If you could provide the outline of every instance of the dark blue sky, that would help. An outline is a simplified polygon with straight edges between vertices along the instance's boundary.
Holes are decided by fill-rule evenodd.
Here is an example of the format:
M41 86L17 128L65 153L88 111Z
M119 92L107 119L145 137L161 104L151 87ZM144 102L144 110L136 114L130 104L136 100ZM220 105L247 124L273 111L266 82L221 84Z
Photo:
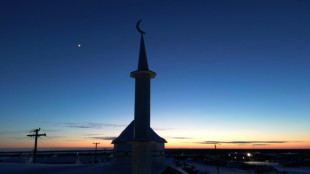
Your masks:
M293 132L309 132L310 114L310 48L310 1L202 1L86 1L20 1L0 1L0 131L24 130L51 126L41 122L98 122L128 124L133 118L134 92L134 80L129 77L130 72L137 68L139 43L140 37L135 28L137 20L142 19L141 28L146 32L145 41L150 69L157 72L157 76L152 82L152 125L164 129L182 129L187 128L193 132L197 126L207 133L224 128L211 123L246 125L243 132L256 125L264 125L267 119L269 123L265 127L256 131L268 130L271 134L284 131L286 126L293 124ZM104 136L116 136L120 131L110 132L107 127L108 133ZM223 130L223 134L232 131L228 128ZM218 140L233 140L226 137ZM207 140L211 137L199 138ZM76 47L80 42L82 47ZM5 134L0 136L13 136Z

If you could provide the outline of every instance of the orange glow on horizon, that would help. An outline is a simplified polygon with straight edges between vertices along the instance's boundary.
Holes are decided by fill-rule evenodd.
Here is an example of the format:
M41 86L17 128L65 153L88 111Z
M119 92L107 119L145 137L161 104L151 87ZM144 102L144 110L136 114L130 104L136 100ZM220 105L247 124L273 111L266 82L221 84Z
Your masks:
M237 144L219 144L217 145L217 149L310 149L310 143L308 142L297 142L293 143L273 144L260 145L256 145L250 144L245 144L241 145ZM45 143L39 141L38 144L38 149L51 148L64 148L68 149L72 148L76 149L81 148L81 149L86 148L90 148L90 149L95 147L92 143L96 141L87 141L79 142L81 141L74 142L70 142L70 143L63 141L59 141L56 146L56 143L55 145L51 145L43 144ZM191 143L187 143L169 142L165 144L165 148L170 149L180 149L184 148L185 149L212 149L214 148L214 144L207 144ZM18 144L12 143L7 143L6 146L2 146L2 148L18 149L19 148L33 148L34 144L34 142L28 142L26 143L22 143ZM96 142L100 142L100 144L98 144L98 148L113 148L113 144L110 143L112 142L97 141Z

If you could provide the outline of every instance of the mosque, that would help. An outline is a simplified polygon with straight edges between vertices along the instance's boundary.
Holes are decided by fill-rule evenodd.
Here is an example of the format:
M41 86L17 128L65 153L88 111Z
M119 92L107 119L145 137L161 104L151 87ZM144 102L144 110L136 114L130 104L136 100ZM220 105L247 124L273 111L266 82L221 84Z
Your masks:
M154 169L160 169L164 167L165 157L165 146L166 140L158 135L150 126L150 80L156 76L155 72L149 70L145 47L143 34L146 34L139 27L141 20L137 24L137 29L141 36L139 56L138 67L136 71L131 72L130 77L135 78L135 100L134 119L123 131L119 136L112 141L112 144L114 144L114 155L113 164L117 166L130 166L132 169L132 173L144 173L142 174L154 173Z

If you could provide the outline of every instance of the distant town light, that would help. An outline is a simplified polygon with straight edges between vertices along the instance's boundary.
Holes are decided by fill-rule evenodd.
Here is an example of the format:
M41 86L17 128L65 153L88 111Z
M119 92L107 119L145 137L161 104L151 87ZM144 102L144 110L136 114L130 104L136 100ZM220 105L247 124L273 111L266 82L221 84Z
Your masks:
M249 153L247 153L247 156L249 157L253 156Z

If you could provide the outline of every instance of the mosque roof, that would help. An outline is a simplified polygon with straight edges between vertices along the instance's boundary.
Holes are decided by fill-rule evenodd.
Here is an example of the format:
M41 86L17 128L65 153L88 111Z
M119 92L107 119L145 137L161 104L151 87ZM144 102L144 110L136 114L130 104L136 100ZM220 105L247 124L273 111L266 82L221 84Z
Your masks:
M121 143L126 143L134 141L134 119L125 129L119 136L112 141L112 144ZM150 141L154 142L163 143L167 143L167 141L163 138L158 135L151 127L150 130Z

